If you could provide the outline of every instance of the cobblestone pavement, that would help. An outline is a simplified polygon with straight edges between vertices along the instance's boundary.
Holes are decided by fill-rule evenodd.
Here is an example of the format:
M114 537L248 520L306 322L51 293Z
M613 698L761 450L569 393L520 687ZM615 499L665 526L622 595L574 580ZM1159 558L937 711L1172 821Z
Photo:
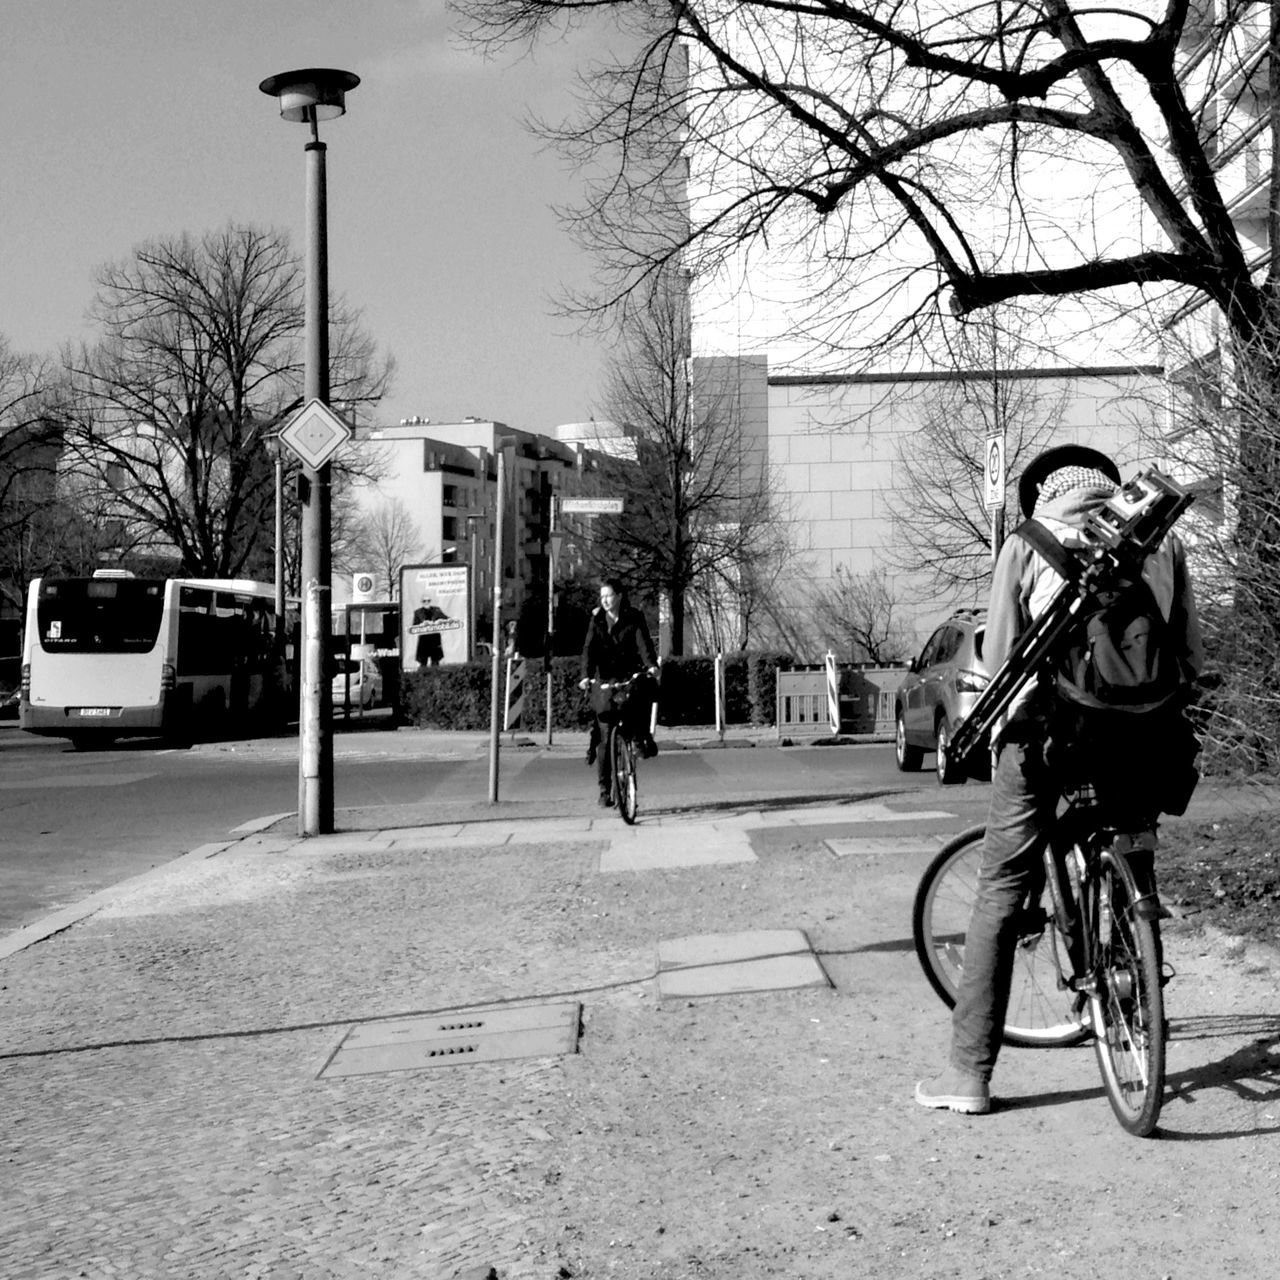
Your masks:
M909 1086L910 1065L883 1041L876 1016L858 1008L857 991L872 975L910 991L908 1049L920 1059L918 1024L937 1030L939 1015L909 957L909 897L926 855L850 851L849 839L885 830L884 821L744 802L720 814L654 815L690 863L659 872L603 874L599 865L621 824L611 815L528 817L516 832L444 814L455 827L347 815L347 831L303 841L273 828L189 856L123 886L74 926L0 960L0 1090L7 1119L0 1147L0 1275L7 1280L386 1277L549 1279L574 1274L567 1259L582 1248L590 1206L565 1203L568 1172L618 1184L617 1159L631 1160L636 1187L647 1184L643 1129L609 1137L595 1132L582 1100L635 1089L639 1106L664 1106L685 1080L713 1068L732 1092L738 1066L729 1060L695 1066L700 1033L748 1022L759 1055L807 1044L819 1022L844 1019L847 1052L825 1067L820 1098L842 1087L866 1097L869 1061L893 1078L873 1091L879 1116ZM319 1072L351 1029L415 1015L556 1001L581 1001L585 1023L580 1053L329 1079ZM806 928L832 972L836 992L749 995L656 1019L655 958L659 940L727 929ZM697 1242L680 1240L684 1261L665 1270L626 1252L658 1243L618 1241L616 1275L738 1275L731 1263L695 1265ZM711 821L739 825L758 857L747 866L699 865L694 855ZM935 791L911 828L935 839L973 822L977 791L958 806ZM725 1239L704 1242L711 1259L740 1228L725 1214ZM673 1188L662 1221L678 1221L680 1188ZM737 1159L768 1162L770 1152L741 1145ZM890 802L908 819L914 805L906 798ZM842 857L825 841L839 834Z

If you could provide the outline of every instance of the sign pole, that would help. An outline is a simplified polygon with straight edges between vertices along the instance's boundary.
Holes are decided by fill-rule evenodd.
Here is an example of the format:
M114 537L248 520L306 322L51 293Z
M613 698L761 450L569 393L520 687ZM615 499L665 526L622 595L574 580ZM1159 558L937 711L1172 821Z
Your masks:
M984 475L984 497L991 524L991 561L993 568L1003 542L1005 506L1005 439L1003 433L988 435L983 446L982 464Z
M555 622L554 599L554 580L559 540L555 531L557 520L559 499L553 495L551 499L551 509L549 515L548 542L547 633L545 647L546 677L546 739L548 748L553 744L553 660L554 654L553 639Z
M499 766L501 707L502 692L500 678L500 662L503 648L501 638L502 571L504 532L506 453L507 437L502 437L498 443L496 483L497 491L493 569L493 620L492 625L489 796L490 803L497 803L499 796Z

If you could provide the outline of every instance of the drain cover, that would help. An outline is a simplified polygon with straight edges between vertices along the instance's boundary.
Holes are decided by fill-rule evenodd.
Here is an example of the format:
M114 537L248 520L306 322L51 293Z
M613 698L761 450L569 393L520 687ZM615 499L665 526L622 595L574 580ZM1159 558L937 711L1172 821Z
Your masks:
M322 1077L361 1075L527 1057L560 1056L575 1053L580 1033L581 1004L574 1003L487 1010L462 1010L451 1013L355 1026L347 1033L318 1075Z

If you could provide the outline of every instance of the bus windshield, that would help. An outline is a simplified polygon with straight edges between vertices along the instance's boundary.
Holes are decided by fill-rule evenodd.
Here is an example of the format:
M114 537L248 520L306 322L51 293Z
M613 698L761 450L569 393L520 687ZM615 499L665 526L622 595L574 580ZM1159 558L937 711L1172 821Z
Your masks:
M91 578L54 580L42 583L37 609L38 634L41 647L49 653L141 653L151 651L159 635L164 599L164 581L149 579Z

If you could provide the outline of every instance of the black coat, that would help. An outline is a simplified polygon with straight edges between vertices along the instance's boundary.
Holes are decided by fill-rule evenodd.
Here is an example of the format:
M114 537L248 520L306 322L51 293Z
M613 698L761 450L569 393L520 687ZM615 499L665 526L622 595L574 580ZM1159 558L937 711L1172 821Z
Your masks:
M606 612L598 607L590 619L582 656L582 678L597 678L609 681L625 679L636 672L656 665L656 654L643 614L633 607L624 607L611 632L608 626Z

